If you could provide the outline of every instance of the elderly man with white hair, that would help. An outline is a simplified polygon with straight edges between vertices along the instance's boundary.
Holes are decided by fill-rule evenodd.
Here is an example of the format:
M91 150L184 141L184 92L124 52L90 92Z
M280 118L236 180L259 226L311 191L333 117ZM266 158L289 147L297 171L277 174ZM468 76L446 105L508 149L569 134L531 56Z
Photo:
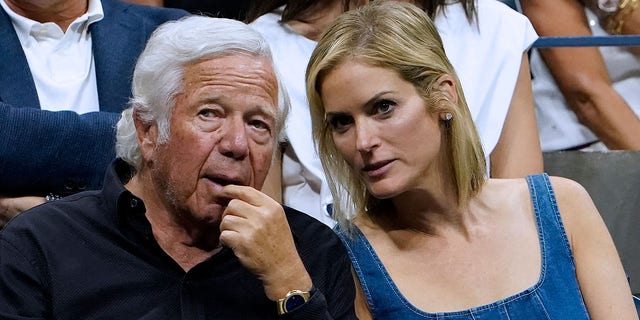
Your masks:
M313 319L354 319L354 284L346 251L332 230L303 213L282 206L260 191L268 171L288 105L274 70L268 45L255 31L239 21L194 16L163 25L152 35L136 66L133 81L133 100L118 124L116 151L118 158L107 172L103 190L83 192L36 207L13 219L0 233L0 319Z

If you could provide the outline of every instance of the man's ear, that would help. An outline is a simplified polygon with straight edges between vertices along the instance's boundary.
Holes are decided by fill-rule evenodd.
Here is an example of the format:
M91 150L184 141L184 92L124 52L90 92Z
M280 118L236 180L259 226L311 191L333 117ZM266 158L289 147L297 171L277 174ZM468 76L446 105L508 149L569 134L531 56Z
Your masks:
M136 130L138 142L143 162L152 158L154 150L156 149L158 138L158 129L157 124L154 120L150 122L142 120L138 113L134 111L132 116Z
M454 104L458 104L458 97L456 89L456 83L454 77L448 74L444 74L438 78L436 83L436 87L448 97Z

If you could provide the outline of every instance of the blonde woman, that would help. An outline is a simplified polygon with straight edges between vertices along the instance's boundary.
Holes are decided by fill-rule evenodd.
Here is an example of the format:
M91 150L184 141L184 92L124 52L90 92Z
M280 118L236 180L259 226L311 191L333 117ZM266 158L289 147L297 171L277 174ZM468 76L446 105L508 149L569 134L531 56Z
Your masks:
M522 179L486 179L484 154L458 79L446 56L438 33L428 15L413 5L395 2L382 2L346 13L337 19L320 40L312 55L307 72L307 92L311 108L313 131L334 198L340 233L349 250L360 285L358 310L360 318L396 319L637 319L628 283L612 240L589 196L581 186L570 180L539 174Z
M543 171L542 158L535 119L527 50L538 37L528 19L500 2L493 0L416 0L408 2L415 3L432 17L443 39L445 48L463 84L471 112L479 132L491 177L513 178ZM343 12L367 4L368 0L266 0L253 2L255 6L248 16L248 22L269 41L274 55L274 60L291 100L291 111L288 116L282 152L278 158L282 165L273 165L268 179L269 193L287 205L302 211L331 226L335 223L330 210L333 200L317 153L312 141L310 114L304 87L304 72L319 38L331 23Z

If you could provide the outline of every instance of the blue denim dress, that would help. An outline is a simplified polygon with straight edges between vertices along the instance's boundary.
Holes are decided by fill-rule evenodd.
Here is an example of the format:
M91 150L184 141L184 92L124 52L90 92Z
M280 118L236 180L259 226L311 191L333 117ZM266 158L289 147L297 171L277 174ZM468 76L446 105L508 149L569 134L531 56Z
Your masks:
M347 248L370 308L375 319L449 319L453 320L472 319L478 320L483 319L499 320L504 319L590 319L577 282L573 257L549 179L545 173L526 177L530 192L536 219L542 258L541 274L537 283L528 289L507 298L485 305L461 311L432 313L425 312L415 307L401 294L372 247L360 230L356 228L354 237L350 238L344 233L338 230L340 236Z

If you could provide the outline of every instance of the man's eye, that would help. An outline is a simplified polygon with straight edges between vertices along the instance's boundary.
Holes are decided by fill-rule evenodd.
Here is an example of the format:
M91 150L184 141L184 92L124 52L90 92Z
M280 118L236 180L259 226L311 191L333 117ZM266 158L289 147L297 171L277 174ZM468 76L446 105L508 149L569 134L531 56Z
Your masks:
M260 120L251 120L250 122L249 120L249 125L253 126L255 128L262 130L270 130L270 126L265 122Z
M215 112L213 110L209 109L203 109L198 112L198 115L206 118L213 117L215 116Z
M332 131L335 131L340 132L346 130L346 129L349 125L353 123L353 119L349 116L335 115L336 116L331 116L328 120L329 125Z

